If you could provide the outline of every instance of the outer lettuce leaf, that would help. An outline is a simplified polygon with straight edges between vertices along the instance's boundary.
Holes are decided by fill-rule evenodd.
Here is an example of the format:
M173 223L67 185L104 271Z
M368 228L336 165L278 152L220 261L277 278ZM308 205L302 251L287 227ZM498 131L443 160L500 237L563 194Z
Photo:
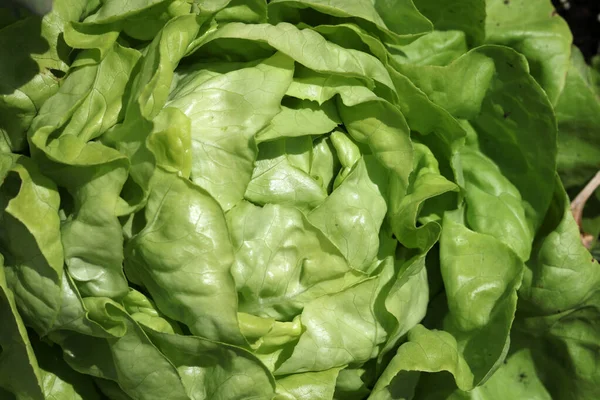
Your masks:
M37 361L27 335L26 329L18 312L12 291L7 286L4 274L3 258L0 254L0 314L3 324L0 334L1 357L0 362L0 387L21 398L26 398L34 400L45 399L42 388L42 380Z
M489 400L502 399L511 396L511 398L525 398L535 400L550 400L552 398L537 375L537 367L535 363L530 350L526 348L522 348L517 350L507 358L505 362L491 378L488 382L468 392L464 392L459 390L453 391L453 385L439 386L432 390L427 390L426 382L420 387L418 398L431 399L442 397L451 400L459 400L474 399Z
M58 93L43 105L31 129L31 134L45 127L56 129L64 125L66 130L65 134L78 137L82 140L87 141L97 137L117 122L122 108L122 97L134 66L139 57L139 52L114 43L107 51L104 57L99 63L87 65L70 71ZM87 51L81 52L79 58L85 58Z
M139 71L132 84L124 122L110 131L103 139L106 143L116 148L130 159L130 180L126 184L124 196L130 205L136 209L142 207L148 196L151 178L156 164L161 164L161 157L170 158L169 167L179 164L178 168L187 178L190 168L190 123L184 113L169 109L163 109L167 100L174 74L173 70L184 55L188 47L198 32L200 21L192 15L174 18L166 24L164 28L148 47L145 55L142 59ZM163 148L165 141L173 147L168 150ZM171 126L170 121L178 123ZM179 159L178 163L173 161Z
M598 169L598 160L600 156L600 93L594 84L593 70L585 64L582 53L573 46L569 68L564 89L559 98L555 108L559 129L558 144L559 148L557 166L561 179L566 188L585 185L594 175Z
M41 333L45 333L51 329L59 313L61 303L60 284L63 273L64 254L60 238L59 195L53 182L41 174L33 161L25 157L13 157L0 154L2 183L0 200L2 229L0 233L0 246L5 257L4 268L9 286L14 294L15 300L24 319Z
M444 378L423 380L416 389L416 398L436 398L465 399L472 398L495 399L504 398L507 393L539 399L559 398L569 399L590 398L596 389L598 380L593 353L599 342L597 331L597 288L599 279L595 262L580 242L577 228L571 216L564 192L558 182L551 207L535 243L533 255L528 264L520 293L519 310L512 335L514 340L507 362L483 385L468 392L456 391L453 383ZM391 393L413 395L415 390L408 375L398 374L392 382L385 371L375 391L380 398L399 398L387 396ZM459 388L465 389L456 368L446 368L455 374ZM398 355L388 369L400 362ZM577 279L584 273L587 279ZM390 382L388 387L383 389L385 382ZM409 369L396 366L396 370ZM561 295L556 296L555 291L559 291Z
M267 43L268 45L292 58L297 62L317 72L336 74L353 77L366 78L367 82L372 85L374 81L381 83L389 88L394 88L389 76L382 63L371 55L351 49L345 49L327 41L319 34L311 30L301 30L288 23L281 23L276 25L260 24L249 24L231 23L222 26L204 39L199 42L197 47L218 39L240 39Z
M414 0L416 6L424 15L432 21L436 30L455 30L465 32L470 46L474 47L482 44L485 38L486 28L486 2L483 0L463 0L439 3L439 1L431 0Z
M12 392L19 398L36 399L94 399L98 398L90 380L70 369L43 344L36 340L32 349L25 327L17 310L17 306L11 290L6 286L3 267L0 271L0 286L2 290L3 299L0 303L4 315L3 320L5 324L0 331L0 338L7 340L2 345L2 358L0 368L4 371L1 375L0 385ZM80 314L77 309L77 301L69 297L69 289L65 286L60 303L60 309L58 315L48 315L54 318L51 325L52 329L79 329L90 333L99 332L98 328L80 320L81 317L87 320L82 305ZM44 311L39 302L30 301L34 296L55 295L61 289L47 284L34 289L29 297L20 300L20 306L30 311L34 310L39 316L43 316ZM18 287L24 283L37 283L29 277L18 282ZM64 273L63 282L67 279ZM37 320L35 326L40 326Z
M458 391L446 398L457 399L482 398L487 400L503 398L507 394L535 399L580 399L593 398L598 384L597 364L594 354L600 342L598 334L598 282L600 278L596 263L580 242L578 230L569 210L567 198L560 184L556 179L556 189L553 201L543 226L535 242L533 255L526 268L522 286L519 292L519 307L512 335L514 348L504 364L488 382L468 393ZM445 397L452 391L452 386L447 386Z
M548 212L544 225L536 237L533 256L528 264L524 278L523 287L520 291L520 307L523 311L523 316L551 316L569 310L580 308L587 300L593 298L598 289L597 283L600 279L600 271L596 266L596 261L589 257L589 253L579 241L578 229L575 222L570 215L567 198L561 185L555 181L556 187L552 206ZM587 278L581 280L582 275ZM552 294L557 291L559 295Z
M105 56L99 64L73 71L66 81L64 87L60 92L61 96L73 95L75 90L81 90L82 86L88 91L68 121L61 134L77 136L86 141L94 139L102 134L118 122L123 107L122 98L128 84L132 71L140 56L137 51L116 44L107 51ZM50 109L45 109L46 116L51 118L50 114L56 112L60 115L60 110ZM52 99L52 105L56 105L57 97ZM78 85L76 89L73 84Z
M524 261L528 261L531 251L531 246L533 239L533 228L526 218L524 205L519 191L501 173L498 168L489 158L477 151L466 149L461 152L461 158L464 167L465 185L465 197L467 205L466 218L468 225L475 231L493 236L507 245Z
M125 19L140 13L146 9L164 3L170 2L170 0L131 0L123 4L116 0L107 0L102 2L102 6L93 14L86 18L84 22L88 23L92 22L97 24L101 23L104 24Z
M441 266L450 313L445 319L444 326L457 340L456 348L457 356L469 365L469 373L453 369L458 386L463 389L472 387L480 382L485 381L498 366L508 348L508 335L514 316L516 305L516 290L519 286L522 272L522 263L513 252L499 242L486 236L468 232L461 224L445 219L442 240ZM468 224L481 232L491 234L513 246L525 261L529 256L529 249L521 244L521 240L526 243L531 241L531 228L526 221L524 209L518 192L507 182L494 181L494 176L502 176L496 168L489 169L489 178L483 178L485 169L482 169L478 159L486 160L474 150L465 151L461 160L464 166ZM486 217L486 202L472 185L483 185L484 191L506 190L510 200L507 204L513 209L508 212L509 219L501 219L510 232L522 232L514 241L511 235L502 234L497 230L487 226L496 219L496 214L491 220ZM491 255L491 249L496 249L494 262L498 262L497 267L493 268L494 274L489 276L489 284L481 284L467 278L460 277L461 273L468 273L466 267L474 263L463 261L474 256L468 251L462 249L460 243L469 246L479 246L487 250L481 254ZM462 288L462 281L477 285L478 290ZM472 277L483 278L480 271L474 269ZM473 303L482 308L476 314L472 307ZM497 278L500 265L504 271L502 278ZM464 301L457 297L458 293L468 296ZM473 300L470 296L477 294L479 300ZM449 368L439 366L443 371ZM453 263L452 259L462 261ZM460 258L463 253L465 258Z
M4 170L8 175L2 185L2 199L4 210L2 218L3 226L2 249L7 258L4 268L15 296L15 301L27 324L32 327L42 336L57 330L71 330L94 336L104 337L108 334L98 325L87 318L87 311L70 277L63 269L63 257L58 211L58 194L50 181L39 173L31 161L24 157L18 157L13 164L7 164L12 168ZM15 239L19 240L19 246L15 246Z
M517 304L517 290L520 286L523 273L523 262L510 248L491 236L470 231L461 224L450 220L446 215L440 243L440 252L441 270L448 301L449 312L444 321L444 326L457 340L458 347L473 374L473 378L468 389L487 380L503 361L509 346L509 336ZM486 266L485 270L480 269L481 264Z
M580 242L578 228L571 215L567 199L561 184L557 181L554 201L534 245L534 253L527 267L520 295L519 313L516 327L521 334L531 339L526 342L533 350L533 354L536 365L542 372L542 380L553 398L577 399L593 397L599 381L597 362L594 354L600 343L598 332L599 314L598 291L600 275L596 262Z
M445 109L456 118L471 119L477 116L481 111L481 105L494 74L494 65L493 61L481 53L476 51L465 54L446 66L413 66L404 64L398 66L398 71L405 75L417 86L426 93L431 100ZM452 79L459 76L463 79Z
M123 300L126 310L157 348L176 368L188 398L217 399L244 398L271 399L274 389L274 379L265 367L250 353L240 348L211 341L195 336L184 336L173 331L178 329L176 325L167 321L147 298L139 292L132 290ZM110 381L102 380L101 388L110 394L111 398L130 398ZM115 351L119 351L118 345L109 343ZM143 396L154 395L143 390ZM119 367L119 360L115 357L115 365ZM167 369L158 373L167 373ZM139 335L143 342L144 335ZM122 388L124 383L118 381Z
M309 7L319 12L337 18L327 18L323 16L315 16L310 13L304 13L296 11L297 17L302 21L314 21L337 24L347 19L360 25L377 35L385 43L406 43L432 29L431 22L420 13L411 0L403 0L392 3L379 0L371 2L360 0L341 1L337 0L274 0L269 3L269 18L279 23L284 17L286 21L293 20L294 9L303 9ZM289 6L290 10L286 10Z
M430 372L448 371L452 374L457 386L462 390L470 390L486 381L501 364L508 350L510 333L517 302L517 290L520 285L523 272L523 263L516 254L505 245L493 237L473 232L447 214L444 220L441 241L441 270L447 297L449 311L443 322L444 331L429 330L419 325L408 332L408 342L402 345L376 384L371 399L412 398L418 379L417 371ZM444 375L436 374L430 385L444 385ZM483 272L479 266L483 265L487 267Z
M550 102L542 90L529 74L525 59L514 51L502 47L486 46L479 51L495 60L496 72L495 81L483 102L481 114L472 122L478 134L481 151L493 160L498 166L500 170L515 186L521 194L525 207L526 216L535 230L539 227L552 198L553 185L549 178L556 169L556 123ZM521 93L518 97L513 96L515 92Z
M107 338L100 338L72 332L61 332L52 338L63 347L65 360L76 371L105 379L116 381L126 394L135 399L158 399L168 397L174 399L189 399L177 370L150 341L143 331L119 305L106 298L95 297L86 299L86 304L90 311L90 317L110 329L115 336Z
M558 15L550 1L544 0L492 0L486 2L486 43L506 45L512 47L527 58L532 74L546 92L552 104L556 103L565 83L566 74L569 67L570 49L572 41L572 35L566 22Z
M66 364L62 357L60 350L55 346L52 347L36 338L31 337L33 348L39 363L43 392L46 400L60 400L64 399L75 400L99 400L100 397L95 387L91 377L77 373Z
M223 400L247 399L266 400L273 398L275 384L273 378L267 369L250 353L240 348L210 341L196 336L184 336L158 332L145 326L144 331L161 352L170 360L177 369L187 393L190 399Z
M408 333L408 342L402 345L378 380L368 400L401 399L409 399L413 398L419 376L418 371L433 372L448 371L453 375L458 386L467 390L472 388L473 375L463 357L457 350L457 343L453 336L443 331L429 330L421 325L418 325Z
M170 90L175 68L188 49L199 30L203 20L193 15L184 15L171 19L154 39L147 49L138 73L133 83L127 109L126 122L135 122L139 116L151 119L157 115L166 103Z
M69 48L65 45L62 35L65 25L70 21L77 20L83 12L86 2L82 0L55 0L53 11L43 17L29 15L2 28L0 35L0 46L4 55L0 63L0 75L2 79L0 83L0 142L5 141L13 151L23 151L26 147L26 133L33 119L44 102L59 89L59 76L68 70Z
M460 56L466 53L468 49L465 34L461 31L449 30L451 31L434 31L416 40L410 44L398 48L400 54L392 53L393 61L403 64L430 65L436 65L440 66L447 65Z
M458 159L458 151L463 144L466 133L457 120L451 116L449 112L431 101L425 93L417 87L405 76L390 67L389 70L397 90L401 94L398 99L398 107L404 116L411 130L422 134L419 140L428 146L440 164L440 173L445 177L459 184L462 184L462 174ZM406 179L404 186L409 183Z
M467 85L462 88L470 93L462 95L474 99L482 99L481 113L476 113L479 107L475 102L471 112L464 115L474 117L473 123L479 135L480 149L498 165L501 171L520 191L526 206L526 214L534 229L538 227L551 198L552 187L547 178L555 168L556 142L554 120L545 117L552 114L551 107L546 97L528 73L528 67L523 57L506 48L487 46L473 51L446 68L424 67L404 69L413 80L419 74L440 73L440 82L454 82L464 67L472 65L477 69L484 68L487 72L482 75L489 83L489 62L480 57L484 55L494 60L495 70L490 90L486 93L485 86L479 86L479 82L471 86ZM453 97L441 98L434 96L430 97L443 107L450 110L464 106L456 104L460 96L455 94ZM427 93L433 94L437 91L428 80L419 85ZM522 94L518 99L512 95L517 91ZM539 178L525 178L534 175ZM420 78L414 81L419 84ZM407 115L409 123L412 119Z
M349 48L372 54L386 65L389 55L386 46L377 38L366 30L353 23L339 23L337 24L322 24L312 27L313 30L319 33L329 41L342 47ZM302 28L309 27L302 23L297 25Z
M546 116L552 115L551 106L543 92L528 73L528 67L523 57L505 47L484 46L463 57L465 65L481 63L481 58L473 53L480 53L494 60L495 71L490 90L486 93L478 85L469 86L480 95L463 95L467 97L483 99L481 106L481 113L472 121L478 133L481 151L489 157L497 164L501 171L519 190L526 206L526 215L535 230L538 227L551 199L552 185L547 178L555 168L556 142L556 127L554 119ZM454 73L452 68L426 67L416 68L412 67L410 71L412 78L420 71L434 70L443 75L442 81L455 81L459 68ZM450 109L457 106L452 103L461 97L457 95L438 102L443 106ZM422 130L415 124L414 111L406 112L408 123L417 129ZM421 85L425 92L434 93L427 80ZM408 85L399 76L393 75L398 84ZM513 97L514 92L521 93L518 98ZM411 108L410 103L400 109ZM433 147L428 140L427 144Z
M63 179L71 179L70 192L76 205L74 217L68 219L62 227L63 242L67 265L72 277L78 282L78 286L84 295L103 296L114 298L121 298L127 292L127 283L122 271L123 253L123 235L115 210L119 203L119 194L126 178L126 168L124 164L118 165L116 161L108 165L79 168L63 174Z
M103 129L117 122L119 112L121 108L121 97L134 64L137 60L137 52L115 44L112 54L107 55L99 65L88 65L75 70L67 79L57 94L44 104L32 126L30 134L33 155L37 162L44 165L45 173L52 177L59 185L67 189L73 198L75 212L67 224L62 227L66 261L70 271L84 293L118 298L127 292L127 284L122 271L122 236L116 210L119 203L119 194L127 176L127 160L117 152L96 142L86 142L102 133ZM91 106L101 114L92 117L88 111ZM116 73L114 77L105 77L105 68ZM113 88L117 93L110 93Z

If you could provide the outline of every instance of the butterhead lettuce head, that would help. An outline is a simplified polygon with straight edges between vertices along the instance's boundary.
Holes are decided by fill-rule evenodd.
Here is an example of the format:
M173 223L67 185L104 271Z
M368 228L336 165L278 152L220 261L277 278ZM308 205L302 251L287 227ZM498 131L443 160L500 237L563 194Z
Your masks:
M568 107L576 65L587 68L577 57L571 62L571 35L565 22L555 14L549 0L128 0L55 0L52 12L43 17L1 11L0 33L0 398L36 400L187 400L596 399L600 389L600 269L582 245L557 168L557 111Z

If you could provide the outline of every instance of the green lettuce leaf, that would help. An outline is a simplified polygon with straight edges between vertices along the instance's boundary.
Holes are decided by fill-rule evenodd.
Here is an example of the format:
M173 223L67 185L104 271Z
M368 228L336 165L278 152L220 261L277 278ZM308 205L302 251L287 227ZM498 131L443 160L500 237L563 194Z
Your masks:
M4 274L22 314L23 318L43 335L51 329L60 310L61 302L60 284L63 273L64 253L60 238L59 195L54 183L41 174L35 163L29 158L0 155L3 164L0 173L2 177L0 204L2 209L1 218L3 228L0 232L0 249L4 256Z
M226 213L235 252L235 261L231 269L239 296L239 307L240 311L264 317L270 317L285 321L290 320L302 310L305 304L326 294L337 292L357 281L364 278L362 274L353 271L335 245L297 209L292 207L268 204L261 208L245 202Z
M158 307L168 317L185 323L194 334L211 339L238 344L244 344L237 322L237 297L230 269L234 259L232 246L221 207L206 191L189 181L157 168L152 183L152 188L144 214L147 225L128 242L126 250L126 267L148 288Z
M295 400L311 398L317 400L327 400L333 398L336 380L340 370L338 369L332 369L320 372L308 372L300 374L295 374L284 377L277 380L277 394L274 400Z
M182 110L192 121L192 163L191 180L207 190L226 211L240 201L251 178L253 163L256 157L256 149L253 138L279 111L279 104L291 81L293 70L293 61L282 53L278 53L272 57L257 65L239 69L205 80L201 74L198 80L188 76L184 85L176 87L167 105Z
M189 399L178 371L152 343L138 324L116 303L107 298L95 297L85 299L91 318L106 326L110 326L115 336L107 338L94 337L74 332L61 332L53 337L63 348L65 361L75 370L92 376L117 382L124 392L133 398L146 399L157 399L167 397L174 399Z
M240 348L210 341L196 336L184 336L158 332L144 326L144 330L150 339L159 350L175 366L187 393L190 399L202 399L213 400L246 399L267 400L273 398L275 384L273 378L267 369L250 353Z
M362 271L368 270L377 255L379 248L379 239L378 234L387 210L385 199L387 189L386 172L373 158L369 157L358 161L355 167L344 180L323 203L309 213L307 217L310 222L324 233L341 252L352 268Z
M61 77L69 68L69 47L64 43L63 32L69 21L76 21L84 11L86 1L81 0L55 0L53 6L53 11L44 16L27 15L2 28L0 32L0 47L5 55L0 61L0 138L6 142L12 151L22 151L27 147L26 133L33 119L45 101L58 91Z
M468 39L469 45L473 47L480 45L484 42L486 31L486 20L488 12L486 9L486 2L481 0L463 0L441 3L434 0L414 0L415 5L427 18L431 20L436 30L444 31L455 30L464 32Z
M0 315L0 399L232 400L487 399L519 398L573 400L596 398L600 381L596 352L600 347L600 269L581 241L580 230L596 233L597 199L592 198L581 228L572 218L565 189L574 195L598 169L595 138L600 71L597 57L588 68L579 52L571 48L571 34L548 0L347 0L92 0L56 0L54 10L42 18L19 8L0 9L0 78Z
M274 0L269 3L269 18L277 22L283 19L293 21L295 17L303 21L317 21L321 23L343 23L345 19L356 23L378 36L385 43L404 43L409 42L422 34L431 30L431 22L421 15L411 0L403 0L393 3L377 0L370 2L366 2L359 0L342 1L322 0ZM294 9L304 9L309 7L330 17L315 16L311 13L303 13Z
M3 258L0 254L0 301L0 315L4 324L0 332L1 359L0 364L0 388L7 390L15 396L32 399L44 399L42 378L35 355L28 338L26 329L18 312L13 293L7 285L4 273Z
M313 153L313 141L308 137L300 137L298 138L277 140L270 142L262 143L259 147L259 152L252 175L251 179L246 188L245 198L255 204L264 205L268 203L290 205L298 207L311 209L322 203L327 198L327 187L310 175L311 167L311 157Z
M566 74L569 68L570 50L572 39L572 35L567 24L556 12L551 2L544 0L492 0L486 2L486 43L499 44L512 47L527 58L532 74L546 92L552 104L556 103L565 83Z
M598 132L600 132L600 93L594 85L593 70L586 65L582 53L573 46L571 58L564 89L559 97L555 108L559 130L558 141L559 148L557 162L557 167L562 181L566 188L579 187L583 186L592 178L599 168L597 160L600 155L600 145Z

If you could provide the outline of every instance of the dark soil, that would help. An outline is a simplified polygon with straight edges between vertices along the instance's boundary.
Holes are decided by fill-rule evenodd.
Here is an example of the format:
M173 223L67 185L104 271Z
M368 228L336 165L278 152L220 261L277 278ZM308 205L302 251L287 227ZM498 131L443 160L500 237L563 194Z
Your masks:
M593 56L600 53L600 22L599 18L600 10L600 0L552 0L552 1L560 15L564 17L569 24L573 33L574 39L574 44L578 46L588 60Z

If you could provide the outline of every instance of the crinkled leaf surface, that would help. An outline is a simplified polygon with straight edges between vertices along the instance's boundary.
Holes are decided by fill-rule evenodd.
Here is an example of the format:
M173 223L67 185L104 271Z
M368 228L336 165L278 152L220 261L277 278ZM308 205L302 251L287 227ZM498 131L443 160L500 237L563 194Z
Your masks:
M517 398L573 400L598 398L600 330L599 268L583 244L558 173L571 195L597 171L598 58L588 67L571 42L571 34L548 0L249 0L56 0L54 10L43 17L0 9L0 313L0 397L10 399L224 400L495 399ZM594 228L592 219L585 219L583 229Z

